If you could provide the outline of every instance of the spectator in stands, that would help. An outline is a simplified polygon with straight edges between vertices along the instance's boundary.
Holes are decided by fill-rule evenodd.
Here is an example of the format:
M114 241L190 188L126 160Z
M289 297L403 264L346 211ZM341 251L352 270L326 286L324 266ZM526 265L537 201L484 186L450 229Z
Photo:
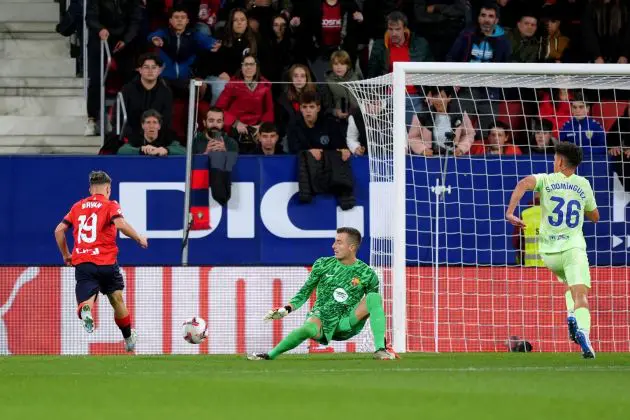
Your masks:
M293 1L291 25L296 33L297 48L306 53L310 67L317 81L325 80L325 74L329 67L330 56L333 51L340 49L347 51L351 57L351 61L355 63L357 56L357 45L360 25L363 21L363 16L354 0L313 0L309 1Z
M248 54L259 59L260 67L259 71L263 74L267 73L268 68L267 64L271 58L263 41L258 38L248 25L247 12L241 8L235 8L230 11L222 40L221 47L216 54L201 54L198 68L198 72L200 76L210 83L212 97L211 104L215 104L230 78L240 71L241 65L244 55Z
M408 21L406 16L402 12L394 11L387 16L387 31L383 39L375 40L370 57L368 69L368 78L377 77L389 73L393 70L393 62L424 62L433 60L428 43L425 39L412 33L408 27Z
M557 4L543 8L543 11L546 22L546 34L543 39L542 61L560 63L564 61L564 56L565 52L569 46L570 41L569 38L562 34L560 30L562 16L562 12Z
M501 26L506 29L512 29L517 27L517 23L521 16L524 10L529 9L536 11L540 11L545 3L550 3L558 0L472 0L474 16L478 16L480 10L485 4L494 3L497 8L497 16L500 17ZM572 2L576 0L568 0Z
M506 62L510 61L511 45L505 36L505 32L502 27L498 25L499 19L497 11L498 7L492 3L488 3L482 6L477 17L477 24L473 27L465 29L460 33L450 50L446 61L467 62Z
M215 52L221 47L221 43L206 34L186 29L189 21L187 11L183 8L174 8L169 13L169 28L159 30L148 35L148 39L155 46L159 48L159 54L164 64L164 69L161 76L166 80L173 91L175 96L182 99L187 98L189 83L192 76L192 67L200 51L204 49L208 51Z
M254 154L267 156L274 155L283 155L284 153L282 145L278 142L279 138L278 131L274 123L264 122L266 123L261 124L259 131L259 141L257 147L254 152Z
M414 0L416 33L427 40L433 55L435 61L445 61L446 56L457 37L465 25L466 0Z
M224 110L226 131L234 136L239 142L241 153L248 153L255 147L258 135L258 130L262 122L274 122L274 108L271 90L271 84L261 76L258 62L252 54L246 54L242 61L242 67L236 76L232 77L217 101L216 106Z
M367 150L367 134L365 125L365 121L360 109L358 108L352 111L348 119L348 126L346 136L346 141L347 147L354 156L363 156Z
M453 87L441 87L433 86L428 89L426 99L429 106L427 111L418 114L413 117L412 124L408 136L409 147L412 153L426 156L443 155L452 149L454 156L460 156L468 153L474 140L475 131L471 120L466 112L461 112L457 103L452 101Z
M387 20L382 18L389 15L390 13L399 9L398 4L400 0L364 0L356 2L360 8L364 18L363 25L361 25L361 33L359 37L359 42L369 44L370 40L382 39L387 31Z
M534 118L530 124L532 136L530 135L530 153L536 153L553 155L555 145L558 139L553 136L553 125L550 120Z
M276 124L280 131L280 136L284 137L287 127L292 123L294 119L301 115L300 110L299 98L301 94L308 92L319 96L321 102L328 103L327 94L327 88L323 85L317 85L313 83L310 71L306 65L300 64L295 64L288 69L288 78L290 82L286 87L284 91L277 99ZM327 111L323 108L322 111Z
M140 0L93 0L87 2L86 23L89 32L88 39L88 75L89 79L87 101L87 109L88 119L85 130L85 136L92 136L97 134L97 121L104 123L98 115L105 110L100 110L100 97L101 75L104 69L101 69L101 42L106 40L119 71L123 74L125 79L129 79L134 67L133 61L135 52L132 44L136 39L142 20L142 10Z
M272 25L274 17L277 13L276 8L274 4L275 2L271 0L249 0L246 6L248 18L251 24L252 20L257 21L258 27L256 30L260 35L262 39L270 40L273 39L274 31Z
M217 14L221 6L221 0L192 0L193 3L199 3L198 21L196 23L190 14L191 22L196 30L206 35L211 35L217 20Z
M273 35L270 44L270 51L273 58L270 68L269 74L265 75L271 82L279 82L285 80L285 73L290 66L294 63L294 41L289 29L289 23L287 19L284 15L278 15L273 18ZM274 85L281 89L281 85Z
M368 128L374 142L378 144L392 140L387 137L392 135L393 113L391 109L391 101L387 100L376 99L370 100L369 99L364 102L364 112L360 109L353 110L348 120L348 125L346 141L349 150L355 155L360 156L368 153L368 146L367 142L368 134Z
M151 53L147 53L140 56L137 62L137 70L140 75L122 87L122 93L127 114L127 119L124 136L131 136L142 132L141 119L142 114L150 109L157 111L162 117L161 130L167 130L171 125L173 100L171 92L165 83L160 77L163 63L157 56Z
M560 129L559 138L560 141L569 141L581 147L583 151L585 160L592 160L594 155L606 155L606 145L605 132L600 122L589 116L590 110L590 105L584 100L584 95L579 92L574 94L574 98L571 102L571 110L572 118L565 123Z
M329 93L327 96L328 104L326 104L326 108L331 110L334 116L343 121L346 122L352 110L359 107L355 98L348 89L340 84L344 82L358 81L361 77L353 70L351 59L347 52L341 50L333 52L330 59L332 70L327 73L325 87Z
M543 55L542 38L536 35L538 27L538 18L536 13L531 10L527 11L523 11L520 17L515 28L508 30L506 34L511 46L511 62L532 63L541 61Z
M630 56L630 6L626 0L590 0L586 6L582 21L583 41L589 62L602 63L627 63Z
M342 157L344 161L350 157L351 153L346 147L345 135L340 124L330 115L321 112L321 104L319 99L316 94L304 92L300 97L300 108L301 116L292 122L287 134L290 153L296 153L303 150L309 150L313 157L317 160L321 159L323 150L338 150L342 152Z
M207 154L211 152L224 151L238 152L239 147L237 142L226 133L224 129L224 112L219 108L215 107L211 107L207 112L203 122L204 130L197 133L193 143L193 154Z
M511 140L510 129L508 125L500 121L496 121L486 128L489 133L485 144L475 142L472 146L470 151L471 155L523 155L521 150L517 145L512 144Z
M384 39L375 41L372 50L368 67L368 78L384 75L392 71L394 62L424 62L433 60L427 41L423 38L414 34L409 30L407 17L402 12L394 11L387 16L387 32ZM406 123L408 127L414 114L421 111L423 107L423 99L419 94L418 88L414 86L407 86L406 107Z
M55 30L56 32L65 37L77 36L74 38L70 38L71 48L71 57L76 58L76 73L79 77L83 76L83 56L84 20L84 0L69 0L68 8L61 18L60 22L56 25Z
M142 133L134 133L129 137L124 139L125 144L116 152L121 155L142 155L152 156L185 155L186 149L177 141L171 138L169 132L161 130L162 124L162 115L155 110L150 109L144 112L141 119Z
M551 92L545 91L539 93L538 98L539 115L540 119L551 121L552 127L553 137L559 138L559 128L563 126L571 117L571 108L570 101L572 94L566 89L552 89Z
M607 134L607 145L609 148L609 153L614 159L614 169L623 185L626 192L630 192L630 101L623 114L615 122Z
M503 28L499 25L498 8L497 3L486 3L481 8L477 20L477 24L473 27L464 29L457 38L447 56L447 61L484 63L493 62L510 62L511 45L505 36ZM498 113L498 101L500 97L500 89L480 87L482 88L464 88L457 93L462 109L470 115L478 116L480 127L489 127ZM487 136L482 131L482 137Z

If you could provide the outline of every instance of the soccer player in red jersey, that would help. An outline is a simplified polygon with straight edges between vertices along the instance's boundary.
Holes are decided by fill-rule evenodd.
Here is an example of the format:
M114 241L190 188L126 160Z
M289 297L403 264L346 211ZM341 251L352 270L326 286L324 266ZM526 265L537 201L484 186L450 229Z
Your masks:
M66 265L74 266L76 283L75 292L78 305L77 313L86 331L91 334L94 329L94 322L91 310L98 295L99 291L107 296L114 310L115 321L121 331L124 338L126 351L130 352L135 349L137 336L131 325L129 313L123 299L124 282L117 261L118 249L116 243L117 230L132 238L143 248L148 248L147 239L135 231L124 219L119 204L113 200L109 200L111 192L111 179L108 174L102 171L94 171L89 174L90 197L81 200L74 204L71 209L55 229L55 238ZM66 230L73 227L74 248L71 255L66 240Z

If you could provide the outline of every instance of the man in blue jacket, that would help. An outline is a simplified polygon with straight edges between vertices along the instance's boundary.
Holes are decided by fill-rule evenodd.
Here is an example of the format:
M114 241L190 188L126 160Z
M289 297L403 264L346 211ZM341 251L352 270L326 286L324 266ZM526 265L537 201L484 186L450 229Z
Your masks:
M169 13L169 29L161 29L148 35L148 40L159 49L159 57L164 63L164 69L161 75L168 83L173 91L174 96L187 98L188 83L192 76L192 67L199 51L203 49L215 52L220 48L221 43L210 36L187 28L189 21L188 13L183 7L175 7Z
M566 141L571 142L582 148L585 161L592 160L605 160L607 155L605 131L601 124L596 120L589 116L590 107L585 101L583 95L576 93L571 103L571 108L572 118L565 123L559 130L560 141Z
M502 62L510 62L511 46L502 27L498 25L499 19L499 10L496 2L489 2L481 7L477 20L477 25L463 30L458 37L447 55L447 62L472 62L479 63ZM488 127L493 123L498 111L498 100L500 100L500 91L496 88L477 87L477 88L464 88L457 95L461 103L461 109L471 115L478 115L480 127ZM482 138L486 138L486 133L482 133Z

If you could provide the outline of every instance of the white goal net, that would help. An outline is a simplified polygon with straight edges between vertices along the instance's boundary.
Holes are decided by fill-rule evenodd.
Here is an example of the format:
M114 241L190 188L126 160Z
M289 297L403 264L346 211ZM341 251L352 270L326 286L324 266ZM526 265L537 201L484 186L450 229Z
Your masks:
M394 72L383 77L345 84L359 100L368 140L370 167L370 210L371 264L382 273L391 335L397 351L506 351L508 338L516 336L531 343L534 351L576 351L580 349L568 341L564 288L543 265L537 252L536 226L541 218L535 196L528 192L517 209L518 215L529 220L532 229L517 232L504 219L511 192L520 178L536 173L553 171L553 145L557 140L575 142L584 150L584 160L577 172L591 181L602 218L598 224L584 223L593 287L589 296L593 321L591 336L597 351L630 351L630 205L630 131L629 106L630 72L629 66L607 65L488 64L454 63L397 63Z

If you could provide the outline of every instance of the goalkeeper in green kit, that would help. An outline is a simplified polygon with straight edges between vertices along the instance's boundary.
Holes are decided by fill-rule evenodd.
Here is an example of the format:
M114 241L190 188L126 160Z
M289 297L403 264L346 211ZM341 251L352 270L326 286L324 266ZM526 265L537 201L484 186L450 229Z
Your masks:
M353 228L343 227L338 229L333 246L335 257L323 257L316 261L306 282L296 295L286 306L270 311L263 320L277 320L300 308L310 297L316 288L317 299L304 324L290 333L275 347L267 353L253 353L248 356L248 360L273 360L283 353L293 349L309 338L325 345L332 340L340 341L347 340L356 335L362 330L368 318L374 338L374 359L388 360L397 358L396 353L385 344L386 322L382 299L379 293L379 279L371 267L356 257L361 240L361 233Z
M526 191L539 191L542 211L539 235L539 251L545 264L567 287L565 295L568 314L567 321L570 339L581 346L583 358L594 358L595 354L589 338L591 322L587 296L591 281L585 241L582 230L583 221L585 217L596 224L599 220L599 214L592 189L588 180L575 174L577 166L581 163L583 156L582 150L573 143L561 142L555 146L554 173L530 175L520 181L512 194L506 214L507 220L515 226L525 228L523 221L512 214Z

